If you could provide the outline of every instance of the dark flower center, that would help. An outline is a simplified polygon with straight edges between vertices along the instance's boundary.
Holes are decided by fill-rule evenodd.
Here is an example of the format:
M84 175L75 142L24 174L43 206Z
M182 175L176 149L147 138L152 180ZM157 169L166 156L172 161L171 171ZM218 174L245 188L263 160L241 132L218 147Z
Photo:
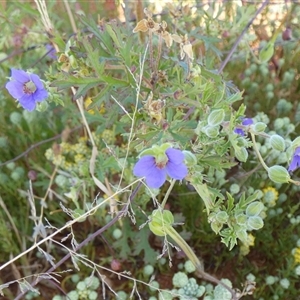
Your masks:
M156 167L160 169L164 169L166 165L166 163L164 162L156 162Z
M23 86L23 92L26 94L32 94L37 90L36 85L31 81L26 82Z

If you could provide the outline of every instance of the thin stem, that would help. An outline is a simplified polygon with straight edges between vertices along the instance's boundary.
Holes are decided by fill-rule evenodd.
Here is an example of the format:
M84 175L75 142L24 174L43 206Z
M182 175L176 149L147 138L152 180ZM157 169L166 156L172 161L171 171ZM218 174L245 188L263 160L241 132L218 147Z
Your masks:
M163 40L161 34L159 34L158 48L157 59L156 63L155 70L154 69L155 75L157 73L159 66L160 57L162 52L162 46Z
M12 217L3 200L1 196L0 197L0 206L1 206L3 210L6 214L8 218L10 223L11 223L12 228L15 233L17 239L19 243L21 250L23 247L22 241L17 228L16 229L15 223Z
M147 51L148 51L148 44L142 57L141 55L139 64L140 70L139 80L137 81L136 82L136 92L135 105L132 116L132 120L128 140L128 145L127 145L125 157L124 162L126 162L127 162L130 150L130 145L134 137L135 121L138 110L139 100L141 87L142 85L143 76L145 64ZM124 167L122 167L122 169L119 182L117 189L117 190L121 187L121 182L123 178L125 170L125 163L124 163ZM129 71L133 78L134 78L134 75Z
M153 54L153 49L152 36L152 32L153 31L149 30L149 47L150 61L150 65L151 73L155 72L154 71L154 67Z
M164 209L166 203L173 188L175 184L176 180L174 179L172 179L171 183L167 191L163 200L161 204L161 208Z
M37 6L39 13L40 13L42 22L45 28L47 33L51 36L53 35L53 27L48 14L48 10L47 9L45 0L34 0Z
M225 59L221 64L218 70L218 74L220 74L223 70L229 61L236 49L238 45L242 39L244 35L247 31L255 19L262 11L268 3L269 1L270 0L265 0L261 6L256 12L252 18L247 24L235 42L233 46Z
M194 252L191 248L175 229L171 226L166 226L165 229L166 233L174 240L186 255L196 268L196 271L199 276L205 280L224 286L232 295L233 299L237 300L238 299L236 294L235 291L221 281L209 274L203 271L202 266L198 258Z
M251 132L250 131L252 141L253 143L253 147L260 162L266 171L270 170L269 169L269 168L265 163L258 149L256 144L255 135Z
M75 21L73 15L73 14L70 7L69 2L70 1L65 0L63 1L68 14L69 19L72 27L73 32L76 33L78 32Z
M130 196L128 201L127 203L113 219L104 226L89 236L75 248L74 252L76 252L93 240L99 235L100 235L118 221L118 219L122 217L127 211L129 205L137 194L142 185L142 182L140 181ZM46 273L47 274L52 272L60 266L67 260L71 257L71 253L68 253L56 264L49 269ZM33 287L39 283L43 278L38 278L30 285ZM22 299L22 298L27 291L20 293L15 299L15 300Z
M113 197L114 197L122 192L126 191L131 186L138 182L140 182L140 178L129 185L120 190L100 203L98 204L90 210L86 212L80 216L68 222L62 227L58 229L54 232L40 241L13 258L9 261L5 263L0 266L0 271L7 267L9 265L23 256L27 253L31 252L33 250L42 244L51 239L56 235L64 230L68 228L72 225L76 223L82 218L88 217L89 215L94 213L98 208L106 204Z

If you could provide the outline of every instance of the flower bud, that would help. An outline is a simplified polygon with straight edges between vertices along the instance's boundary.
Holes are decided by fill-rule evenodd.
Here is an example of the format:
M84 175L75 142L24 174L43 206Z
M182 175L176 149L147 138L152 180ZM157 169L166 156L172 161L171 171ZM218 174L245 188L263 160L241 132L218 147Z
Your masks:
M42 101L44 102L38 102L36 107L37 111L42 112L46 111L47 110L49 105L48 105L47 101Z
M30 170L27 174L28 178L32 181L35 181L37 178L37 172L33 170Z
M247 216L244 214L242 213L240 214L235 217L237 224L242 225L246 224L247 220Z
M237 146L241 147L245 147L249 144L248 143L246 139L242 137L238 137L236 140L237 142Z
M199 121L197 126L194 130L195 134L200 135L200 134L204 128L205 124L205 122L203 121Z
M234 194L238 194L240 190L240 186L237 184L235 183L231 185L230 188L230 193L234 195Z
M73 219L77 219L78 218L77 222L80 223L80 222L84 222L86 220L86 216L82 217L83 214L84 216L85 211L83 209L77 208L73 210L72 215Z
M253 216L249 218L247 222L248 228L251 229L256 230L261 229L264 225L264 223L261 217L257 216Z
M253 127L254 131L257 132L264 132L264 131L267 126L265 123L261 122L257 122Z
M15 112L15 111L11 113L10 116L10 120L12 124L19 125L21 123L22 119L22 115L18 112Z
M285 143L284 139L280 136L276 134L272 135L270 139L270 143L273 149L280 151L284 151L285 149Z
M291 147L292 145L292 149L296 149L296 148L300 147L300 137L298 137L293 141Z
M185 158L185 162L186 166L191 167L195 166L197 163L197 159L195 155L192 152L185 150L181 152L183 153Z
M216 221L215 221L211 223L211 227L213 231L217 234L219 233L223 226L223 224Z
M211 112L208 118L208 124L211 126L215 126L220 125L223 121L225 117L225 113L223 109L218 109Z
M173 222L174 224L174 218L171 212L167 210L162 211L160 210L154 210L152 213L151 217L151 221L148 223L149 225L150 230L156 235L159 236L165 236L167 227L172 225Z
M236 234L239 239L244 243L246 244L248 239L247 231L245 229L241 229L237 231L236 230Z
M289 182L290 178L290 176L288 172L284 167L277 165L273 166L268 169L268 176L273 182L278 183L285 183Z
M247 206L246 210L246 214L248 217L255 216L259 215L260 213L264 208L264 207L263 203L258 201L255 201L251 203Z
M216 220L220 223L226 223L229 217L227 213L228 212L223 211L219 211L216 215Z
M247 148L241 147L236 147L235 150L235 156L238 160L242 162L246 162L248 157L248 153L246 149Z
M204 132L208 137L213 138L217 137L219 133L219 126L207 126L204 128Z
M275 130L279 130L283 128L285 124L284 125L284 121L283 118L277 118L274 122L274 128Z
M116 227L113 231L112 236L115 237L113 238L117 240L121 238L122 237L122 233L121 229L117 228Z
M282 33L282 38L284 41L291 40L292 38L292 31L290 27L287 27Z
M7 147L7 138L5 137L0 137L0 148L3 148Z
M120 271L122 269L122 265L120 261L116 259L114 259L112 260L110 265L112 270L115 271Z
M272 42L268 42L262 49L259 54L259 58L261 62L268 62L272 57L274 53L274 43Z

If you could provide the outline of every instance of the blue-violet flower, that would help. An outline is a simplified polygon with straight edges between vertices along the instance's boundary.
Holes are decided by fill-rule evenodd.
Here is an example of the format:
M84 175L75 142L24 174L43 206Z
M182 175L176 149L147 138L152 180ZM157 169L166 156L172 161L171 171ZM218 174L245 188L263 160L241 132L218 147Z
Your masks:
M245 126L253 124L253 120L250 118L244 118L243 117L242 122L241 124ZM234 131L235 133L240 135L243 136L245 135L245 133L243 129L239 128L235 128Z
M166 180L167 175L174 179L181 180L187 175L188 171L186 166L184 163L184 154L179 150L171 148L168 148L163 156L158 158L151 155L146 155L140 158L134 167L133 172L135 176L141 177L145 177L147 185L151 188L160 188Z
M56 51L54 47L50 44L46 44L47 56L52 59L55 60L57 59Z
M48 93L45 89L38 75L34 74L29 74L22 70L11 69L11 80L6 84L6 88L12 97L18 100L23 108L29 111L33 111L36 106L36 102L41 102L48 97Z
M300 147L297 147L294 152L292 159L292 160L288 169L289 172L293 172L294 171L298 168L300 167Z

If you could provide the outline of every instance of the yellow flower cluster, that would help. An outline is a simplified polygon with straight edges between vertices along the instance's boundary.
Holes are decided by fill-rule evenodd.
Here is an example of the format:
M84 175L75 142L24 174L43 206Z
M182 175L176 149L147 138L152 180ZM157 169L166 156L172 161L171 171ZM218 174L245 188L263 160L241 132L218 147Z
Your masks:
M246 256L250 251L250 247L253 246L254 246L255 242L255 237L250 233L248 233L247 238L247 242L242 244L240 247L240 253L242 256Z
M86 99L84 101L84 106L88 113L92 115L96 114L95 113L95 109L94 108L90 108L90 106L93 102L92 98L90 97L86 97ZM100 114L104 114L106 110L105 109L104 104L103 102L98 110Z
M295 263L296 264L300 264L300 247L297 247L293 252Z
M87 137L79 137L76 144L72 144L67 142L63 142L55 147L47 149L45 154L46 158L59 168L71 173L75 173L81 176L85 176L88 174L89 162L91 156L91 152L92 148L89 144L89 141ZM115 142L113 131L111 130L104 130L101 136L97 135L93 132L92 134L95 142L98 147L101 141L101 137L106 139L110 138L109 142Z
M276 205L276 201L278 200L278 192L275 188L271 187L266 187L268 188L264 188L263 191L264 194L263 199L264 203L269 207L272 207Z
M55 150L52 148L47 149L45 154L46 158L52 162L55 165L62 169L72 173L74 172L78 174L83 175L83 166L88 162L88 158L87 154L90 154L91 150L87 147L87 138L80 137L77 144L71 144L66 142L62 142Z

